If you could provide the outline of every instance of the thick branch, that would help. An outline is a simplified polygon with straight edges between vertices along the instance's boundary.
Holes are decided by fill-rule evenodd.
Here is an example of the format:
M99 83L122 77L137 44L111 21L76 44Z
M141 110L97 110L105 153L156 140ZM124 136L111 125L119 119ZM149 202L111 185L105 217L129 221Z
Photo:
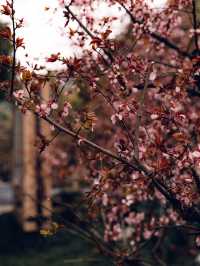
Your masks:
M80 144L84 143L102 153L126 165L134 170L144 173L149 179L151 179L155 187L172 205L181 215L185 220L190 221L200 221L200 214L198 210L194 207L186 207L183 209L181 204L179 200L178 201L165 185L156 178L156 174L150 171L142 164L135 158L134 159L134 164L110 151L79 135L74 132L73 131L62 126L50 118L46 117L41 118L48 122L60 131L65 133L76 139ZM34 114L38 115L37 113Z
M71 130L64 127L51 119L52 118L46 117L42 117L42 118L61 132L63 132L72 137L75 138L80 145L84 143L98 151L124 164L137 171L144 171L141 168L133 164L125 159L110 151L85 138L76 133ZM37 113L36 114L37 116Z

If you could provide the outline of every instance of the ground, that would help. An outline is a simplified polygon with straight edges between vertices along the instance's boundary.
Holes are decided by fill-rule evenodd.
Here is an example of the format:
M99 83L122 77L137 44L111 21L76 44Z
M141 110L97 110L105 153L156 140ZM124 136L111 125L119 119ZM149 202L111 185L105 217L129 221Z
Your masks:
M98 251L86 240L83 240L79 237L66 232L61 232L53 236L45 238L39 235L33 234L25 234L21 231L16 222L13 215L11 214L5 214L0 216L0 266L63 266L67 265L74 266L108 266L113 265L103 257L99 255Z
M109 259L102 256L99 252L89 241L67 231L61 231L53 236L48 237L44 237L38 234L26 234L21 231L12 213L7 213L0 216L0 266L76 266L114 266ZM199 256L192 256L190 251L186 247L186 240L181 232L174 231L170 237L171 241L173 240L174 248L176 245L176 250L169 249L166 241L159 244L162 246L168 247L166 250L166 266L199 266ZM150 261L149 253L149 249L145 251L142 257ZM151 263L150 266L158 266Z

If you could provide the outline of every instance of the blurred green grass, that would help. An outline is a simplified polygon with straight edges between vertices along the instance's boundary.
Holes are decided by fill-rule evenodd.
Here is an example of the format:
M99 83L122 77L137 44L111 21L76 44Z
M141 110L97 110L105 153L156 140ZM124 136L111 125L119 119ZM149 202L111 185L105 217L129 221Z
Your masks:
M87 251L85 245L80 245L80 241L74 241L73 239L73 243L69 243L68 245L64 246L58 246L49 248L45 250L40 251L33 249L20 254L9 254L0 256L0 265L3 266L60 266L69 265L73 266L77 265L86 266L99 265L97 266L104 265L110 265L106 261L99 258L90 250L92 252Z
M53 236L47 237L43 237L37 234L24 234L18 226L13 215L12 214L0 215L0 266L62 266L66 265L75 266L108 266L112 265L107 258L102 257L92 244L76 235L66 232L60 232Z

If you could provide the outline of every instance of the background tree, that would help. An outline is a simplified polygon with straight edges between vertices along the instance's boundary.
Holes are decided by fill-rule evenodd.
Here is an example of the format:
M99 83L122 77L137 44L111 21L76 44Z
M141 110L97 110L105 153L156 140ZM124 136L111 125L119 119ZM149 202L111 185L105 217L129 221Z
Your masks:
M11 136L12 122L10 106L6 101L5 103L5 94L2 90L0 93L0 114L1 112L0 119L0 123L2 132L0 138L0 162L0 178L6 179L10 178L11 173L10 172L9 160L10 160L12 144L11 146ZM8 41L2 37L0 35L0 82L2 82L8 80L9 76L9 69L8 69L6 64L4 64L4 58L5 58L9 55L10 49L10 45ZM4 26L5 28L5 25L1 24L0 25L0 29L1 31Z

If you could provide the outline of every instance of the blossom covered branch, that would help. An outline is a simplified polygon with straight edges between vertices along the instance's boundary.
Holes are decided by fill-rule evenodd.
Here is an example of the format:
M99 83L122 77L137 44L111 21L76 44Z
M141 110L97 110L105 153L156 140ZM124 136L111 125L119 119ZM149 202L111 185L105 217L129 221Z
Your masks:
M130 17L129 24L119 36L113 34L115 23L121 20L115 16L94 16L93 10L97 9L96 1L59 1L66 22L62 29L67 38L73 40L75 50L81 50L81 56L66 57L60 53L50 54L46 60L48 64L61 63L64 69L43 75L39 72L46 66L22 66L16 59L17 48L25 48L21 37L16 37L16 30L23 25L23 20L18 21L15 17L13 2L8 1L2 7L2 14L10 17L13 28L6 27L0 32L0 36L9 40L13 45L13 58L1 56L0 63L9 67L12 71L11 81L2 83L0 87L4 90L8 89L12 99L23 113L30 111L50 125L53 136L50 140L42 136L42 150L50 164L51 170L68 174L69 168L76 172L81 182L86 179L89 190L87 194L88 212L91 216L91 222L98 220L104 228L104 239L101 244L118 265L124 265L140 258L141 250L149 243L157 243L152 250L154 259L158 261L158 244L166 237L165 230L182 227L196 237L196 245L200 245L200 210L199 206L200 198L200 119L199 97L200 93L200 75L199 34L195 1L187 0L169 1L165 8L158 10L151 9L145 1L117 1L109 0L105 1L109 8L118 8L123 15ZM41 92L49 81L50 99L44 100ZM50 153L46 147L50 144L55 147L55 153ZM78 9L80 15L75 15Z

